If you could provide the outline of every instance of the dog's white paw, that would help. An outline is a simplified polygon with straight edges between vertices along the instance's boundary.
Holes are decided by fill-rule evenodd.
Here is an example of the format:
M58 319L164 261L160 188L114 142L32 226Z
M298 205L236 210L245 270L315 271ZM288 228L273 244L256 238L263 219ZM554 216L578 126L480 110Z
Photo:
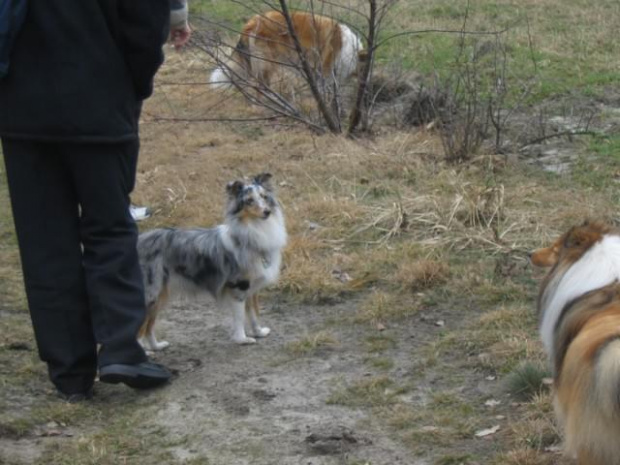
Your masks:
M138 341L145 351L150 352L160 351L165 349L170 346L169 342L165 341L161 341L151 340L147 338L142 338L138 340Z
M151 350L155 351L159 351L163 350L168 347L170 346L169 342L165 341L160 341L151 346Z
M266 327L260 327L256 329L255 328L253 336L257 338L263 338L270 334L271 331L270 328Z
M235 337L234 336L233 341L238 344L243 345L255 344L257 342L255 338L243 336L244 337Z

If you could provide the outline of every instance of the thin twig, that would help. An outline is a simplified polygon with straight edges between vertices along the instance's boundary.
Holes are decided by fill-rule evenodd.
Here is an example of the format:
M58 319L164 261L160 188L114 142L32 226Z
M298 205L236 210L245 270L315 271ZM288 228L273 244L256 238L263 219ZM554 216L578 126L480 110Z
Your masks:
M569 130L560 132L543 136L529 141L522 145L522 148L530 145L542 142L546 140L558 137L569 136L567 137L574 136L586 135L593 136L599 136L600 134L599 132L590 130Z
M275 115L270 116L251 118L225 118L221 117L213 118L183 118L169 117L153 116L150 121L155 122L246 122L269 121L281 118L283 116Z

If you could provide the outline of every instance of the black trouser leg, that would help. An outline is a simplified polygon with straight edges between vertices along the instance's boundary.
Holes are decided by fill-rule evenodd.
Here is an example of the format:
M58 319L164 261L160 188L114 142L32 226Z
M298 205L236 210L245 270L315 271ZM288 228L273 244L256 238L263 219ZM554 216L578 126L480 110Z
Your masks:
M129 211L130 200L129 195L134 186L138 153L138 142L118 144L82 144L64 145L63 150L73 176L73 180L81 208L80 234L84 249L83 260L92 318L97 339L101 346L99 353L99 366L114 364L133 364L145 361L146 356L136 337L145 316L144 293L136 246L138 234L136 225Z
M13 212L23 269L26 291L35 335L41 359L47 363L51 380L62 391L68 394L86 391L92 386L96 373L97 359L95 338L93 332L83 269L79 230L79 217L78 202L71 175L60 154L53 145L29 142L2 140Z
M135 339L145 314L144 296L136 249L137 229L129 211L129 194L134 185L138 148L137 143L117 144L56 144L3 140L7 172L31 316L41 358L48 363L51 380L65 393L83 391L92 384L96 368L96 342L100 343L99 365L139 363L146 360L146 355Z

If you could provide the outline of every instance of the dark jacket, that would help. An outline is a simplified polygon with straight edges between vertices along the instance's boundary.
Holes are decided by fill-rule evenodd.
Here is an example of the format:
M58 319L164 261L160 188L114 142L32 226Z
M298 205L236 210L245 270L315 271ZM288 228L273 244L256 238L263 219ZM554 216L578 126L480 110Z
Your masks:
M22 29L15 42L8 76L0 81L0 136L5 137L49 141L117 142L135 139L137 135L139 110L142 100L151 95L153 78L163 59L162 46L167 38L170 14L170 0L29 0L28 12Z

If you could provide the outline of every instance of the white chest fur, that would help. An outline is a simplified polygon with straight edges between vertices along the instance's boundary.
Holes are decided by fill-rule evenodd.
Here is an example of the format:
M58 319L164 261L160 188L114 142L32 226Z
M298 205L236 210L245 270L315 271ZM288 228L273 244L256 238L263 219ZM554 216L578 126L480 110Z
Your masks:
M277 211L269 219L253 222L249 224L242 224L223 225L220 230L225 247L235 255L242 272L250 281L250 294L278 280L280 272L282 252L287 240L287 234L281 212Z
M614 282L620 280L620 237L615 235L608 235L595 244L575 263L564 273L558 276L549 283L542 300L542 319L540 327L541 338L549 355L553 358L554 333L555 328L565 306L573 300L593 290L601 288Z

